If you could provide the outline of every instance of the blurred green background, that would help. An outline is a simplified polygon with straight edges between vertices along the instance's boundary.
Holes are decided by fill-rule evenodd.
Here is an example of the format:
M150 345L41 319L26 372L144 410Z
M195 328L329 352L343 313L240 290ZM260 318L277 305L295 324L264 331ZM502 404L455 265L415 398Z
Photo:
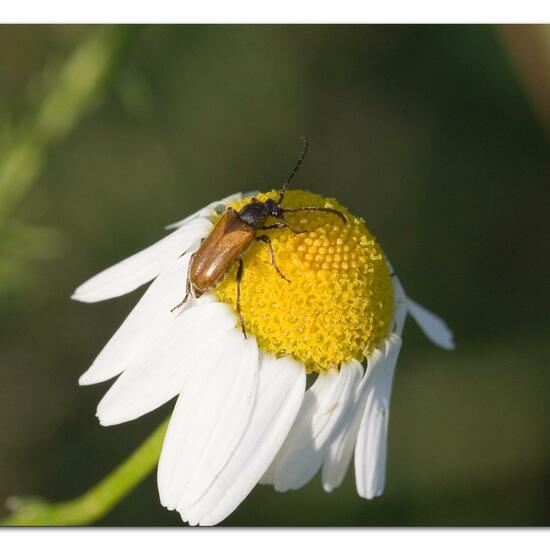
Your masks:
M109 384L80 388L76 382L143 291L105 303L86 305L68 299L75 287L93 274L162 237L164 225L184 217L209 202L237 191L278 187L294 164L302 134L310 138L310 153L294 185L335 197L363 217L381 242L409 294L444 317L456 332L457 350L451 354L431 346L409 320L395 381L391 415L386 493L369 502L356 496L352 470L340 490L324 494L317 476L304 490L281 494L261 485L223 524L228 525L548 525L550 517L550 451L548 271L549 131L550 27L433 26L152 26L148 27L0 26L0 467L0 503L13 494L64 500L82 493L124 459L169 413L172 404L129 424L102 429L94 417L96 405ZM179 516L160 507L153 474L99 523L103 525L181 525Z

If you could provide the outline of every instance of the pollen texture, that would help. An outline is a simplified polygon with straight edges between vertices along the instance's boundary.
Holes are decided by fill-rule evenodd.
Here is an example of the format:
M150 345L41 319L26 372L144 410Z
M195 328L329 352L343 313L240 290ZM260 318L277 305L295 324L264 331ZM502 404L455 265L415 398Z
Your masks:
M388 335L393 312L393 295L390 274L380 246L367 229L362 219L354 216L334 199L328 199L306 191L294 190L286 193L282 208L295 208L310 206L335 208L343 213L347 220L346 224L336 215L325 212L287 213L286 219L290 227L303 233L298 234L287 228L258 231L258 235L267 234L271 240L277 267L290 282L282 278L272 264L268 245L256 241L243 256L244 268L241 284L241 310L247 332L254 335L261 350L280 356L290 355L305 365L308 372L339 367L354 358L360 361ZM236 311L236 265L225 277L214 291L220 301L227 303ZM260 201L278 198L278 192L273 191L255 196ZM237 210L252 200L250 196L230 205ZM277 220L267 220L267 226Z

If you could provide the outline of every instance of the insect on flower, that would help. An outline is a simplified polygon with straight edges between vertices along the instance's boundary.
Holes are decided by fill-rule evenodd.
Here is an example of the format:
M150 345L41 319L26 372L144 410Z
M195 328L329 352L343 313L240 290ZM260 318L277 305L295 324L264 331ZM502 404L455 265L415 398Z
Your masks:
M177 397L160 456L157 479L161 503L191 525L211 525L224 521L259 483L272 484L277 491L298 490L321 471L323 488L329 493L340 485L353 457L357 494L370 500L384 491L389 410L392 383L406 317L409 313L432 342L446 349L454 348L453 335L443 320L407 297L380 246L363 221L335 200L306 191L287 189L305 156L307 144L282 189L262 193L236 194L209 205L168 228L175 230L154 244L91 278L73 293L74 300L93 302L121 296L152 280L151 285L79 381L85 386L118 377L97 407L97 416L104 427L136 419ZM307 375L316 378L306 387Z
M243 273L243 261L241 257L254 241L268 245L272 266L283 280L291 283L279 269L271 241L268 235L256 236L258 230L289 229L296 234L306 233L292 228L285 219L285 214L304 212L326 212L340 217L344 223L348 223L345 217L338 209L326 207L306 206L298 208L281 208L286 190L297 172L307 153L308 141L303 137L303 149L294 168L283 185L278 200L268 199L261 201L253 197L251 202L238 211L229 207L200 246L198 250L191 255L184 299L171 310L173 311L184 305L191 293L197 298L214 287L237 260L238 266L236 274L236 307L240 320L243 333L246 339L246 330L240 307L240 285ZM264 225L270 216L277 220L275 224Z

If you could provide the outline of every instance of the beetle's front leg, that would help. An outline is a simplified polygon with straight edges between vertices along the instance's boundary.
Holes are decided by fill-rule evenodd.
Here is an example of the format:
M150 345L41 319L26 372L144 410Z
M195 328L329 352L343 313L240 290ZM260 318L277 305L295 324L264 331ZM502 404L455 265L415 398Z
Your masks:
M236 308L240 319L242 331L245 339L247 338L247 335L244 321L241 310L240 303L240 284L242 279L243 271L243 262L242 258L239 258L239 263L236 274Z
M288 227L286 223L282 222L277 222L277 223L266 226L256 228L259 230L281 229Z
M271 258L271 262L273 266L281 278L290 283L291 281L281 272L276 263L274 251L272 245L270 238L266 235L262 235L255 238L255 240L267 244L269 249Z
M290 229L293 233L298 234L306 233L307 231L308 230L300 231L295 229L288 225L288 224L285 219L284 221L278 222L274 224L257 228L259 230L281 229L287 228Z

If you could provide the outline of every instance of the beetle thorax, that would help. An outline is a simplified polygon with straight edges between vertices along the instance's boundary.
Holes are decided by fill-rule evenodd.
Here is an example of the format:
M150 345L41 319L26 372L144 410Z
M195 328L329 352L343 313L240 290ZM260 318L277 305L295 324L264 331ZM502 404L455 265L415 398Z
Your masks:
M265 224L266 220L270 217L280 217L282 214L282 210L274 200L270 199L264 201L254 201L248 204L238 211L239 218L254 228L259 228Z

